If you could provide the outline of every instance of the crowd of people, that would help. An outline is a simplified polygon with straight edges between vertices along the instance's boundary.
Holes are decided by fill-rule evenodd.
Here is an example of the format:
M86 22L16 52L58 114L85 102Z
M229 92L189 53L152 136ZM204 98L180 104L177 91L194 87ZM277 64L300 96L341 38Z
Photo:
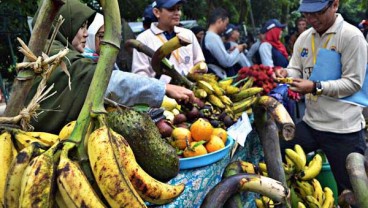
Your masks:
M280 68L273 76L278 77L293 77L290 89L305 96L305 115L297 125L295 138L289 142L281 142L282 150L299 143L307 153L321 149L326 155L338 185L339 193L351 187L344 161L349 153L356 152L363 154L366 148L363 129L365 125L361 106L339 101L339 99L353 94L361 89L366 74L368 45L363 32L367 37L368 23L363 21L359 28L346 22L338 12L339 0L302 0L299 9L303 17L296 20L297 30L290 35L286 44L282 40L282 33L286 26L276 19L271 19L264 23L258 34L256 34L257 40L251 45L239 42L239 27L229 23L229 13L222 8L214 9L209 15L207 28L198 26L188 29L180 26L181 10L184 0L156 0L144 10L145 31L138 35L137 39L155 51L173 37L179 35L192 42L188 46L182 47L172 52L167 58L181 75L187 75L192 67L201 62L206 62L208 67L204 72L213 73L222 78L235 75L240 68L257 64ZM54 40L50 56L66 46L70 48L68 69L72 79L72 90L68 86L68 77L61 69L57 69L50 78L49 83L55 83L55 90L59 93L41 104L41 109L54 109L40 115L32 124L37 131L58 132L66 123L76 119L84 102L100 53L100 43L104 36L104 19L102 14L97 13L77 0L67 0L60 12L66 20L60 29L60 35ZM105 96L125 105L132 105L143 102L153 107L159 107L165 95L181 101L190 102L194 97L193 92L183 87L170 84L170 77L164 76L158 77L151 66L151 58L145 54L133 49L132 72L123 72L115 65ZM341 78L334 80L309 80L318 59L318 53L322 48L340 54L341 70ZM35 93L37 82L29 96L30 98ZM50 113L53 118L53 123L49 123Z

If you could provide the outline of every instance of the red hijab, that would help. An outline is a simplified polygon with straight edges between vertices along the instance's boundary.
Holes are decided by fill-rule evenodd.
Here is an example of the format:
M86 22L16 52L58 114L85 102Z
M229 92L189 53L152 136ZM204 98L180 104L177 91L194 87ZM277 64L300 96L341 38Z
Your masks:
M265 38L263 41L263 42L267 42L269 43L279 51L280 51L285 58L288 58L288 54L286 48L282 42L280 40L280 38L279 38L282 31L282 29L280 28L275 27L265 33Z

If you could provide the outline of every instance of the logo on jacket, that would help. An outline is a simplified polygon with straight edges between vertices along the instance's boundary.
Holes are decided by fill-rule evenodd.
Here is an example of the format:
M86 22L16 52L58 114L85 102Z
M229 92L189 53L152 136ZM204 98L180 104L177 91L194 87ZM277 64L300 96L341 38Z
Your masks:
M185 64L189 64L190 58L190 56L185 56L184 60Z
M300 55L302 56L300 57L308 57L308 52L309 54L308 48L303 48Z

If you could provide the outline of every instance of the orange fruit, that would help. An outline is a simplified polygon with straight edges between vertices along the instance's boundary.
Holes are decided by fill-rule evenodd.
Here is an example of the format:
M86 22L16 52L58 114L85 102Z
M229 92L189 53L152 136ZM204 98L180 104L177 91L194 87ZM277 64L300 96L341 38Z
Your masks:
M221 138L215 135L212 135L210 140L205 144L205 147L208 153L210 153L221 149L225 147L225 146Z
M227 131L225 129L221 128L214 128L212 135L215 135L221 138L224 144L226 144L227 138Z
M171 136L174 140L174 146L181 150L184 150L187 146L187 141L189 145L192 141L192 138L191 133L188 129L181 127L179 127L174 129Z
M199 142L191 142L190 145L191 148L186 147L183 153L183 155L185 158L189 157L193 157L202 155L207 154L207 151L203 144L196 144Z
M207 141L210 140L214 127L207 121L202 118L200 118L192 124L190 128L193 140L198 141L203 140Z

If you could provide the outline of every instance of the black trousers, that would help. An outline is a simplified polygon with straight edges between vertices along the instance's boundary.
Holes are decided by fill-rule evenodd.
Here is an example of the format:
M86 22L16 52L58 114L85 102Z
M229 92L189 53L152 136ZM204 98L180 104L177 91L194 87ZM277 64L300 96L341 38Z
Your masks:
M281 150L284 159L284 150L287 148L294 148L294 145L297 144L301 145L306 153L307 154L312 151L321 150L325 153L331 168L333 174L337 183L338 191L339 196L343 190L348 189L352 190L352 189L347 170L345 165L347 156L353 152L364 154L366 147L365 139L364 134L364 130L352 133L342 134L333 133L329 132L325 132L316 130L307 125L303 120L296 125L296 130L294 139L290 141L280 141L281 146Z

